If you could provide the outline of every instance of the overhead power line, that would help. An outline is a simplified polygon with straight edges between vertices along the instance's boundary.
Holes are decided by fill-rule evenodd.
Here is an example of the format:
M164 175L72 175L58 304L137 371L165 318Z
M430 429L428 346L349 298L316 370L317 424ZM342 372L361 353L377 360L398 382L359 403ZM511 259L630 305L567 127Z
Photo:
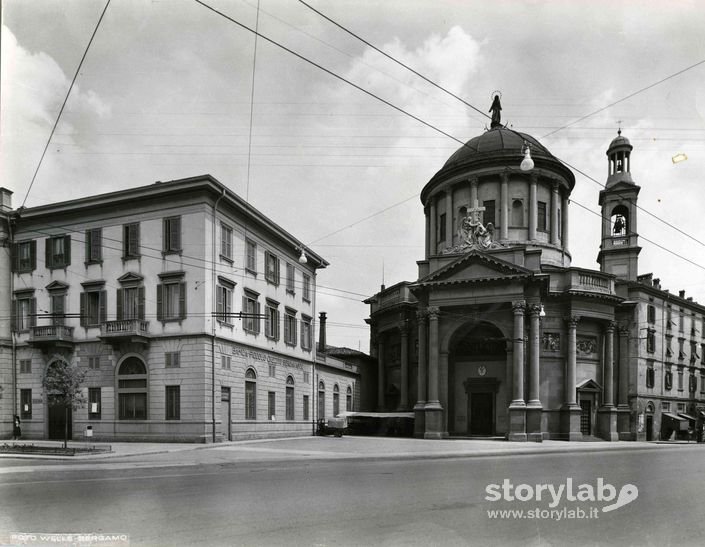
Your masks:
M86 47L76 70L53 127L48 138L40 159L22 203L22 208L24 206L34 183L55 131L61 118L63 112L75 83L80 72L81 68L100 25L107 10L111 0L107 0L106 4L102 12L91 37Z

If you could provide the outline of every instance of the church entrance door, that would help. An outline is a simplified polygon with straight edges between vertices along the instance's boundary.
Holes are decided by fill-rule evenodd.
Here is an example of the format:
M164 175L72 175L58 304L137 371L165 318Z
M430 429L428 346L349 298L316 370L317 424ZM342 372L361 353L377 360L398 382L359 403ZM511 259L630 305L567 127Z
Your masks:
M489 436L494 433L494 393L490 392L474 392L469 394L468 410L469 420L469 424L468 435Z

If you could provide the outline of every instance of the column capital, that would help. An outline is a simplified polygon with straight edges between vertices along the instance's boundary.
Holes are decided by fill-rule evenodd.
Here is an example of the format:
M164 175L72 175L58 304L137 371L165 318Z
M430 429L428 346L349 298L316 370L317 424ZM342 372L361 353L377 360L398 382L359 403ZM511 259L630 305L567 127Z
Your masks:
M429 313L428 314L428 310L424 309L416 311L416 316L417 320L419 323L423 323L427 322Z
M554 192L558 190L559 184L559 183L558 179L551 179L551 183L552 189Z
M512 302L512 308L514 315L524 315L526 308L526 302L523 300L520 300Z
M471 176L473 177L469 177L468 180L469 181L471 185L477 185L479 181L479 177L475 176Z
M564 317L564 321L567 323L570 328L574 328L577 327L578 322L580 321L581 317L577 315L572 315Z
M436 306L431 306L427 308L427 311L429 319L430 320L437 320L440 313L440 308Z
M407 319L403 319L397 326L397 327L400 332L401 336L408 336L409 330L410 329L409 325L409 321Z
M622 337L628 337L629 333L629 326L626 324L619 324L618 326L619 336Z
M533 303L535 304L530 304L528 307L528 312L529 316L534 317L540 317L541 310L542 308L541 304L537 304Z
M614 333L614 332L617 327L617 323L613 321L609 321L605 324L604 329L606 333Z
M538 175L536 172L532 172L530 175L530 180L531 184L537 184L538 180Z

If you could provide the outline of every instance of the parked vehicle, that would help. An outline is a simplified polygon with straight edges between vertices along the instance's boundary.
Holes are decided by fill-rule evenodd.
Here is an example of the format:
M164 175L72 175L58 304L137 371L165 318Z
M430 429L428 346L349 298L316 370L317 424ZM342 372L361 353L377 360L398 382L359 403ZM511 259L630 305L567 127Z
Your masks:
M342 437L344 431L347 427L347 420L343 417L333 417L335 418L319 419L317 425L317 434L322 436L329 435L334 435L337 437Z

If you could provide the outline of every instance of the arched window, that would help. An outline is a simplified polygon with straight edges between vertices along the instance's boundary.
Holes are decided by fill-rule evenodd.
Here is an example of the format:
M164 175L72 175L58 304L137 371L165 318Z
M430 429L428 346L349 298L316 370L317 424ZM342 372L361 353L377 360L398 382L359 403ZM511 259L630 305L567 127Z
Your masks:
M347 386L346 401L346 411L350 412L353 410L352 405L352 390L351 386Z
M337 417L340 411L339 406L339 399L340 393L339 386L335 383L333 390L333 415Z
M514 199L512 202L512 210L511 215L512 223L511 221L512 226L517 227L524 227L523 201L519 199Z
M325 385L323 381L320 380L318 388L318 419L325 419Z
M254 420L256 419L256 372L250 368L246 370L245 379L245 419Z
M120 366L118 373L118 384L119 420L147 420L147 371L143 362L138 357L128 357Z
M623 205L618 205L612 210L611 218L612 236L626 236L629 232L629 210Z
M295 420L294 403L294 380L292 376L288 376L286 382L286 395L285 399L286 405L286 420Z

